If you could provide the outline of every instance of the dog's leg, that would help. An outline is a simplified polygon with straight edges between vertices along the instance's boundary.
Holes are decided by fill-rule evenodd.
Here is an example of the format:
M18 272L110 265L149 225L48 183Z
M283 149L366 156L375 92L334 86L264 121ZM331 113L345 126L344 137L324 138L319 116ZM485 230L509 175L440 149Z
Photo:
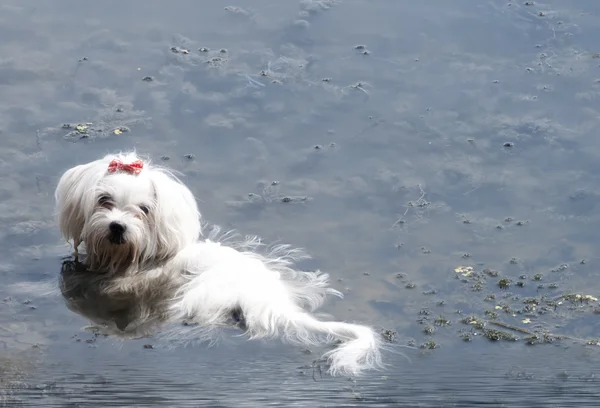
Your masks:
M80 244L80 242L79 238L75 238L74 241L74 260L75 262L79 262L78 257L78 248Z

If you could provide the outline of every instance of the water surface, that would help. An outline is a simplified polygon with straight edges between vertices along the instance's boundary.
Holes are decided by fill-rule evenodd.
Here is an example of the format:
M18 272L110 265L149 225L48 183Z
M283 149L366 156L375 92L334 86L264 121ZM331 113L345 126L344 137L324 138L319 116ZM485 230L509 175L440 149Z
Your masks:
M7 406L400 406L585 406L597 402L599 328L595 300L569 302L565 294L598 297L597 264L600 143L597 138L600 65L598 4L591 0L575 2L449 2L279 1L253 0L227 6L220 2L63 1L59 3L5 0L0 7L0 260L0 345L1 381ZM314 259L305 266L327 270L346 299L331 301L324 310L342 319L363 322L395 332L405 355L387 354L388 370L358 379L323 378L309 366L320 350L310 353L273 343L250 343L234 338L212 349L198 344L173 348L158 341L153 349L143 348L149 340L122 342L83 331L88 322L67 310L56 288L62 261L71 252L60 238L53 219L53 190L63 170L111 152L133 148L184 173L206 221L307 249ZM489 341L482 331L460 321L473 314L493 328L519 337L517 341ZM528 347L525 340L535 333L553 341ZM523 299L539 299L536 308L525 309ZM458 266L474 268L471 273L455 273ZM495 320L522 331L491 325ZM498 287L501 279L508 279L508 288Z

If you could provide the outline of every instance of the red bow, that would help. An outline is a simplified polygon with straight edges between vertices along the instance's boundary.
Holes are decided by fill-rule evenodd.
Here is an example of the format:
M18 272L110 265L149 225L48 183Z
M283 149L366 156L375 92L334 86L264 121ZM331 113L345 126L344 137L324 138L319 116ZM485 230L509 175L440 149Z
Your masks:
M143 167L143 163L141 160L137 160L131 163L126 164L119 160L115 159L110 162L107 172L114 173L118 171L123 171L134 175L138 175L142 171Z

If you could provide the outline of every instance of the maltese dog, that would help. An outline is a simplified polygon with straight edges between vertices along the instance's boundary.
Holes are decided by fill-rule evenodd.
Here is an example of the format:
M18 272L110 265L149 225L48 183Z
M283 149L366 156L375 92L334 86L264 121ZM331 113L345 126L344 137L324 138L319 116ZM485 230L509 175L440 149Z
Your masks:
M219 234L217 229L207 236L202 235L200 214L193 193L169 170L142 159L134 151L108 156L67 170L60 179L55 194L60 229L64 237L73 243L76 263L83 259L84 271L63 264L61 289L72 309L103 322L111 321L115 331L145 336L153 324L184 321L194 328L193 336L200 340L211 340L222 328L237 327L251 339L274 338L304 346L333 345L323 356L332 375L359 375L363 370L381 368L382 336L368 326L327 320L311 313L323 304L327 295L342 297L340 292L328 287L328 274L294 270L294 263L305 257L300 251L284 245L275 246L261 254L262 245L256 237L237 238L231 234ZM102 304L106 313L91 311L90 303Z

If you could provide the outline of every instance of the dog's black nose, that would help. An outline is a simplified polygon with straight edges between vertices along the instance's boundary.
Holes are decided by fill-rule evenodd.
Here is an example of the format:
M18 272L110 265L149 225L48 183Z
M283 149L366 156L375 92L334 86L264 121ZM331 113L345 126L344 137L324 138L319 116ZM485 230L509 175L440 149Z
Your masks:
M108 229L109 229L111 234L116 237L122 237L125 232L126 229L124 225L119 222L115 221L113 221L108 225Z

